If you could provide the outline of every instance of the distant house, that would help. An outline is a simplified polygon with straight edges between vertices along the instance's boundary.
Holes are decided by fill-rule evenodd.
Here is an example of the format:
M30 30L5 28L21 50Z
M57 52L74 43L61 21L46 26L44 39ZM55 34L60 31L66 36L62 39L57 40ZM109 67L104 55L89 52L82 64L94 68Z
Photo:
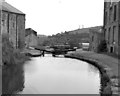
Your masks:
M89 43L81 43L82 45L82 50L90 51L89 50Z
M2 10L0 17L1 19L0 18L1 24L1 33L3 34L7 34L9 35L9 39L11 43L12 42L14 47L17 48L23 48L25 44L24 45L25 37L25 14L17 9L11 5L4 1L3 1L1 5L0 6L0 10Z
M29 46L33 47L31 46L37 46L38 45L38 41L37 32L30 28L28 28L27 30L26 28L25 37L25 41L26 47L31 47Z
M119 40L120 36L120 2L119 0L115 0L119 2L113 2L114 0L110 2L106 2L106 0L104 0L104 36L107 43L108 51L110 53L119 54L120 50L120 38Z
M103 30L101 26L99 29L90 29L90 46L89 47L91 48L89 48L91 51L98 52L98 47L102 40L104 40L103 34Z

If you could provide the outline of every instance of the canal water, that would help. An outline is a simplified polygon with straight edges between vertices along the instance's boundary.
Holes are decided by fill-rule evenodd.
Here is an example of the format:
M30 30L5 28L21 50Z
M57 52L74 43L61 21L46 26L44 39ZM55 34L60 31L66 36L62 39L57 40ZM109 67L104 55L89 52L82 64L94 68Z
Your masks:
M46 57L36 57L31 59L31 61L26 62L24 66L24 86L23 90L18 94L99 94L101 85L100 82L100 73L98 69L90 64L87 63L79 60L67 58L65 58L62 56L56 57L52 57L52 55L48 54L44 56Z

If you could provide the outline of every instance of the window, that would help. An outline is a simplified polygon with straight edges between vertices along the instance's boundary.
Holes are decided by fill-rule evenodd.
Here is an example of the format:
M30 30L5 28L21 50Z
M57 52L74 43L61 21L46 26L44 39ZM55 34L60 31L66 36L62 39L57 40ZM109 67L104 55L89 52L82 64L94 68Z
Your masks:
M113 8L111 7L110 6L109 15L109 22L113 21L112 20L112 12Z
M114 35L115 37L116 27L117 26L113 26L113 41L112 39L113 43L115 40Z
M15 28L15 23L13 21L13 28Z
M5 26L5 20L2 20L2 26Z
M94 36L92 36L92 41L94 41Z
M110 42L110 38L111 28L110 26L108 33L108 44Z
M104 7L106 10L107 6L107 2L104 2Z
M108 15L106 11L105 14L105 19L104 17L105 21L105 26L107 23L107 15Z
M115 4L114 9L114 22L116 19L117 14L116 16L117 13L117 8Z
M103 34L105 39L106 35L106 29L104 29L104 33Z
M119 26L118 37L118 43L120 46L120 24Z

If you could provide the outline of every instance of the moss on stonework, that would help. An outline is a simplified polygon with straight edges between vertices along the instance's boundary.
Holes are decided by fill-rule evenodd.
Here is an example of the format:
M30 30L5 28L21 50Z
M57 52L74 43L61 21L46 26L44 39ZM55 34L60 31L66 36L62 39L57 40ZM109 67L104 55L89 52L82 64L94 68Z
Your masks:
M2 64L3 62L2 67L2 95L5 95L6 96L6 94L9 94L9 96L13 96L10 94L15 94L13 93L18 92L22 90L23 90L24 86L24 74L23 65L26 60L28 60L30 59L23 54L21 52L19 49L15 49L13 46L12 42L9 41L8 35L3 35L2 38Z
M27 58L28 59L24 54L20 53L20 50L19 49L15 49L13 46L12 42L9 41L9 38L7 34L3 34L5 35L2 35L2 61L3 65L10 65L19 64L23 64L24 62L24 60L25 62Z

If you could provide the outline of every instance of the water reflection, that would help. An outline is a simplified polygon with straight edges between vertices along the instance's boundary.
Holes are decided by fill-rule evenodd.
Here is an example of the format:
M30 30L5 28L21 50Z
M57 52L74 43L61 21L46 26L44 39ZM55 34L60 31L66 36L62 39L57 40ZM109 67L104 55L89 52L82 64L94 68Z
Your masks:
M26 63L24 69L25 67L25 87L21 94L59 94L99 94L100 90L100 75L98 69L93 66L88 64L88 63L80 61L80 60L65 58L62 57L56 58L51 57L51 55L47 55L44 57L33 58L32 61Z
M99 94L100 90L100 75L98 69L93 66L88 64L88 63L80 61L80 60L65 58L62 57L64 56L57 57L53 57L50 55L45 55L47 56L43 57L32 58L32 60L25 63L24 66L20 65L16 65L7 67L3 67L2 72L2 90L3 94L11 94L15 93L24 94Z
M2 94L14 94L18 92L23 90L24 86L24 76L23 65L12 65L8 66L4 66L2 69Z

